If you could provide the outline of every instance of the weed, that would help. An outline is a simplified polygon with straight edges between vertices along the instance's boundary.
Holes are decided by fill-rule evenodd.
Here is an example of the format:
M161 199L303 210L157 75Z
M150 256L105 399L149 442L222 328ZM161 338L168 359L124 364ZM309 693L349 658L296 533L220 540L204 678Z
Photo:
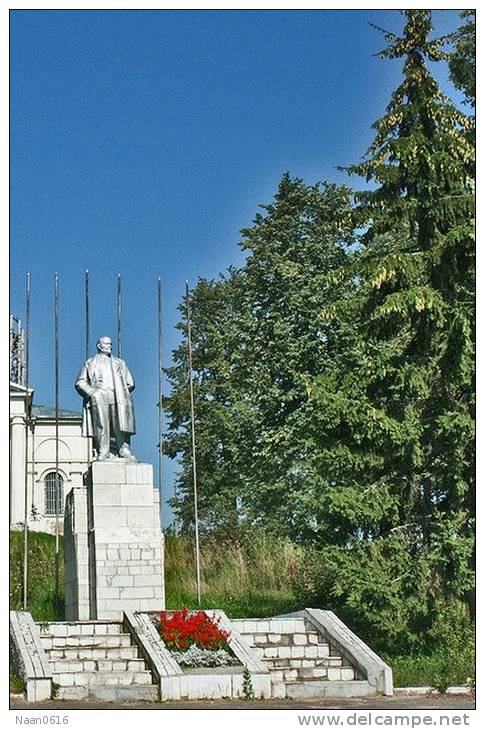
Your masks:
M243 674L243 684L242 688L243 694L245 700L254 700L254 690L251 675L247 667L244 667Z
M26 684L24 678L10 671L10 692L14 694L20 694L25 692L26 688Z

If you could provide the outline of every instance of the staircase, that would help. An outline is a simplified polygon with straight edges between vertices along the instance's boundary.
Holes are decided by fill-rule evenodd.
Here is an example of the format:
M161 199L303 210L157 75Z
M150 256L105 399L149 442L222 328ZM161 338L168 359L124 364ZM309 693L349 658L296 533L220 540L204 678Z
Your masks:
M53 675L53 682L58 685L56 699L76 699L93 698L105 701L156 701L159 697L159 687L152 683L152 676L132 639L129 633L122 632L122 623L103 621L92 621L88 622L64 622L38 623L42 645L47 655Z
M276 698L308 698L328 695L361 696L376 692L350 663L303 618L271 618L269 619L233 620L232 623L241 636L252 648L269 669L272 683L272 695Z

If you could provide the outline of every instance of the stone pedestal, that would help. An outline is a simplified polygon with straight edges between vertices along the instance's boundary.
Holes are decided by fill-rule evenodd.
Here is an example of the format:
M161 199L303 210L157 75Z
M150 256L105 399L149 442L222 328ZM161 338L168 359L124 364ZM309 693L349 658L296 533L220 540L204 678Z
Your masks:
M160 525L158 493L153 487L153 472L150 464L115 461L111 462L94 462L88 473L85 486L81 489L73 489L73 495L66 505L65 530L66 558L66 619L104 619L121 620L124 608L133 611L163 610L164 605L163 536ZM90 606L86 616L86 604Z

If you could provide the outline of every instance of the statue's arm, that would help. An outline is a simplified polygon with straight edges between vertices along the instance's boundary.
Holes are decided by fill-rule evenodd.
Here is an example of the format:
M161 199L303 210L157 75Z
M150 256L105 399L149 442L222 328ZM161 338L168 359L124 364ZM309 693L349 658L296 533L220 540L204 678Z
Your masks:
M95 388L90 385L89 381L87 367L85 363L81 368L75 383L75 388L79 394L85 398L90 398L95 391Z
M127 387L129 392L132 392L135 388L135 384L134 379L130 371L126 365L125 363L125 379Z

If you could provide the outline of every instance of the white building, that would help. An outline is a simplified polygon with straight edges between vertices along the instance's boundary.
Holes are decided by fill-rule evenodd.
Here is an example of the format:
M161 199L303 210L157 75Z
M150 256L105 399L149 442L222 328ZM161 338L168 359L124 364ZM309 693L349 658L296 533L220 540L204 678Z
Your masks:
M58 445L56 450L56 423L55 412L52 408L33 404L34 390L26 387L25 337L20 320L11 315L10 320L10 525L12 529L22 528L25 518L25 503L27 495L27 522L31 530L55 532L57 517L59 529L63 529L64 506L66 495L74 485L81 485L92 456L90 439L83 438L81 432L82 418L80 413L60 410L58 420Z
M25 493L27 488L27 515L29 528L38 531L54 532L57 511L59 515L59 529L63 529L64 502L67 494L74 485L81 485L91 457L91 439L84 438L81 434L82 417L80 413L63 410L59 410L58 468L56 477L56 429L55 412L52 408L33 404L33 390L15 382L10 382L10 527L16 529L23 527L25 510Z

